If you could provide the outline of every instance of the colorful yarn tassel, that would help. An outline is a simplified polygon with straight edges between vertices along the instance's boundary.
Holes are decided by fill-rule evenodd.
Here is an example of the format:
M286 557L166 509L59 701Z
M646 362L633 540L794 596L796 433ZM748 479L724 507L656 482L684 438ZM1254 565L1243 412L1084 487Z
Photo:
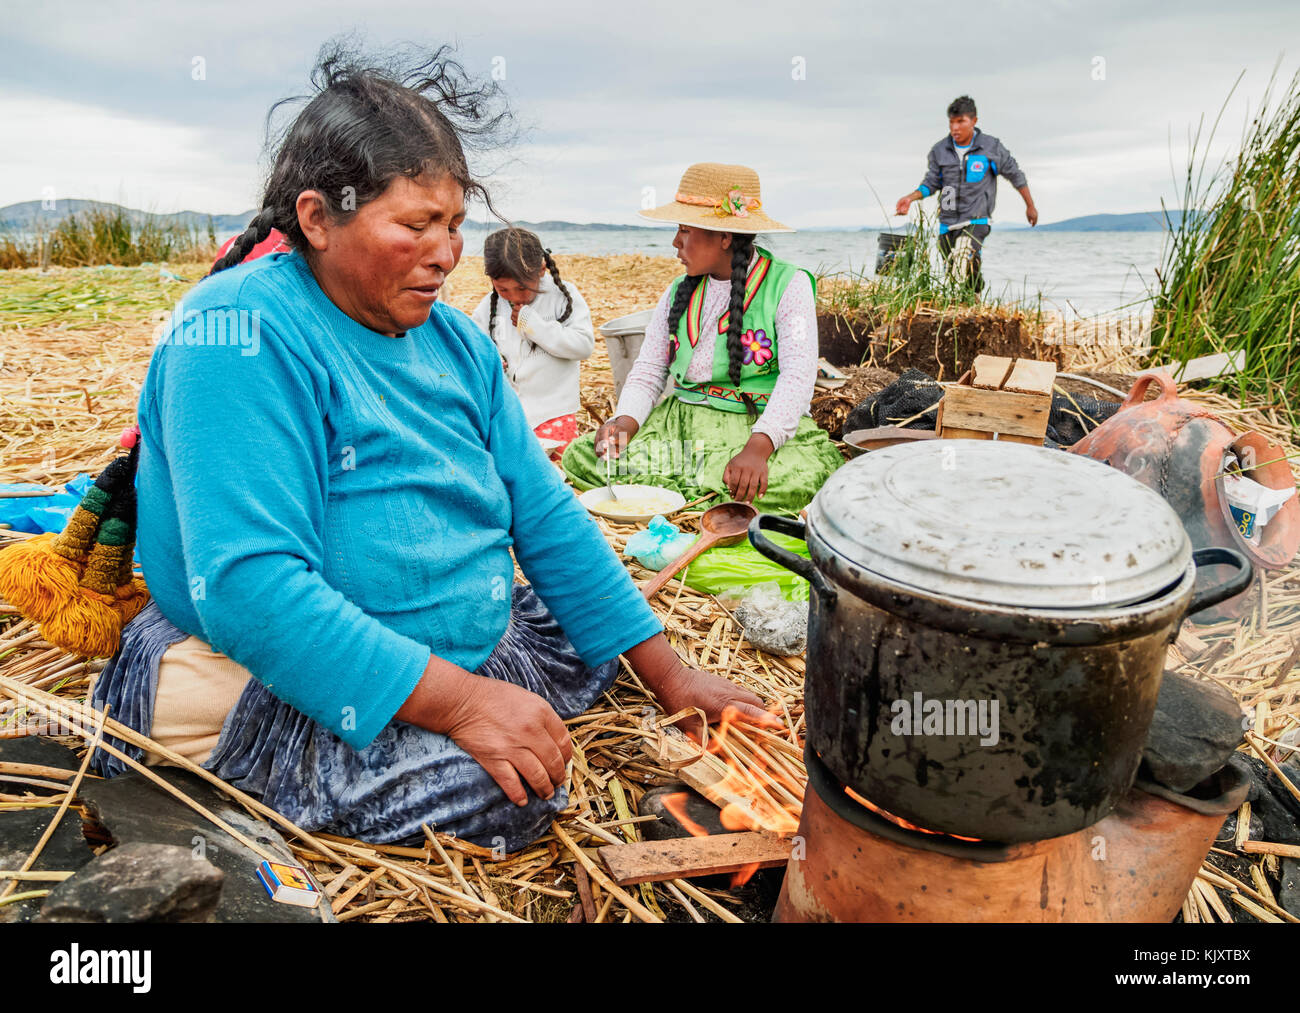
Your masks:
M135 540L136 500L134 485L139 449L137 432L129 444L125 435L122 444L130 447L130 454L111 461L88 491L61 533L40 535L0 551L0 595L27 618L40 624L43 638L64 650L85 657L105 657L116 653L123 625L138 615L150 597L144 581L133 574L132 561Z

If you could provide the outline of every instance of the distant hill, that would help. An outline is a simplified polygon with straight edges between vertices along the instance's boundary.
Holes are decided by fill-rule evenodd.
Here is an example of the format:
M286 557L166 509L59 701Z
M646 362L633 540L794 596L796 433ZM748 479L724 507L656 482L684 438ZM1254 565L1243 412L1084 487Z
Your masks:
M634 230L656 231L653 226L626 225L602 223L578 223L556 220L533 222L520 220L512 224L531 231L541 232L551 230L605 232ZM500 222L476 222L467 220L462 228L481 231L494 231L504 227Z
M1036 229L1046 231L1106 231L1129 232L1163 231L1170 226L1166 222L1165 211L1152 211L1126 214L1099 214L1083 216L1052 223L1038 225ZM1171 209L1168 213L1168 222L1176 228L1181 222L1183 211ZM1018 225L1013 228L1025 229L1029 226Z
M71 215L84 213L96 208L111 211L124 210L134 227L151 220L163 226L176 225L186 228L206 229L210 217L216 232L236 231L245 228L256 212L251 210L238 214L209 214L192 211L158 214L123 207L110 202L76 199L61 199L54 201L54 209L44 209L40 200L22 202L0 208L0 228L31 229L41 227L52 227Z
M39 227L52 227L71 215L98 208L110 211L124 210L134 226L138 226L150 220L165 226L173 224L188 228L206 229L210 216L216 233L243 231L256 213L253 209L237 214L212 214L192 211L158 214L123 207L110 202L75 199L58 199L53 209L44 209L40 200L27 201L0 208L0 227L28 230ZM596 223L577 223L553 220L540 222L519 221L517 225L535 231L556 230L601 232L634 229L650 230L654 227ZM492 231L502 227L501 223L466 221L464 228L476 231Z
M174 224L189 229L206 230L210 217L217 234L226 234L243 231L256 213L253 209L237 214L209 214L192 211L158 214L127 208L108 202L77 199L58 199L53 210L43 209L40 200L27 201L0 208L0 228L28 230L52 227L70 215L96 208L125 211L133 225L138 226L150 220L165 226ZM1041 231L1163 231L1166 227L1164 212L1154 211L1126 214L1100 214L1077 217L1037 226ZM517 221L518 226L541 233L560 230L586 232L620 232L630 230L654 231L656 227L602 223L577 223L559 220L537 222ZM806 232L834 232L847 231L878 232L881 228L856 226L834 227L821 226L800 230ZM493 231L504 226L498 222L465 221L463 228L478 232ZM887 230L898 233L909 232L914 226L910 223L900 223ZM999 231L1024 230L1028 225L1001 224ZM1181 221L1182 211L1169 211L1169 219L1176 227Z

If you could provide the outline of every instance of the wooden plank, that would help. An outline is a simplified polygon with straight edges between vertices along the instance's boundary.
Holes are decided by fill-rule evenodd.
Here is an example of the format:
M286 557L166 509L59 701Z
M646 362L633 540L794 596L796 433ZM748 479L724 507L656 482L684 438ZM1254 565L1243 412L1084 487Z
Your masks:
M1033 446L1042 446L1044 443L1044 437L1032 437L1002 433L997 436L1000 441L1020 443Z
M1039 394L1051 397L1057 370L1056 363L1022 358L1018 359L1002 386L1004 390L1028 394Z
M993 433L985 431L967 429L945 426L941 435L943 439L974 439L989 440L993 439Z
M1232 352L1216 353L1200 357L1184 362L1175 362L1151 367L1139 371L1136 375L1157 372L1167 372L1179 382L1188 382L1235 374L1245 369L1245 349L1239 349Z
M743 832L709 836L605 846L598 850L614 881L621 886L732 872L756 866L760 868L781 867L789 862L793 840L759 832Z
M944 396L944 427L984 431L1037 438L1041 441L1045 435L1050 412L1051 401L1049 397L1002 391L989 391L957 386L948 388Z
M1002 387L1012 370L1013 360L1008 357L980 354L975 357L973 364L973 371L970 386L982 389L998 390Z

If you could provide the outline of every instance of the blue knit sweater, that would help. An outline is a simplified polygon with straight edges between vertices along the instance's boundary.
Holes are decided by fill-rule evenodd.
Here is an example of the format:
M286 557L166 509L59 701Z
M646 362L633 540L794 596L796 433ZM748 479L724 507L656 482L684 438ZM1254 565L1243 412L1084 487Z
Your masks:
M301 255L276 254L221 272L189 291L161 333L140 395L139 556L148 586L167 619L245 666L276 695L359 749L392 719L419 679L432 653L474 672L504 633L509 617L514 554L525 574L588 665L607 660L662 630L620 562L534 437L490 340L461 312L437 302L426 323L396 338L376 333L348 317L324 294Z

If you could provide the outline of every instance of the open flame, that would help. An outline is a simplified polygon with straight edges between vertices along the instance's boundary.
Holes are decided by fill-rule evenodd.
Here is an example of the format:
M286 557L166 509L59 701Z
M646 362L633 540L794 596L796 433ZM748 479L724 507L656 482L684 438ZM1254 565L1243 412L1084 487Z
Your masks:
M886 810L871 802L848 786L844 786L844 792L857 803L867 808L893 823L905 829L932 835L949 837L964 841L977 842L981 839L932 830L910 822Z
M704 796L719 806L720 824L729 831L763 831L784 836L793 834L797 830L804 797L806 774L801 767L779 751L763 748L762 741L770 733L746 720L739 711L729 707L724 709L718 727L712 731L705 751L722 762L723 772L715 783L701 789ZM664 807L694 836L708 836L708 831L686 814L686 792L663 797ZM754 864L732 873L732 888L745 884L759 868Z

